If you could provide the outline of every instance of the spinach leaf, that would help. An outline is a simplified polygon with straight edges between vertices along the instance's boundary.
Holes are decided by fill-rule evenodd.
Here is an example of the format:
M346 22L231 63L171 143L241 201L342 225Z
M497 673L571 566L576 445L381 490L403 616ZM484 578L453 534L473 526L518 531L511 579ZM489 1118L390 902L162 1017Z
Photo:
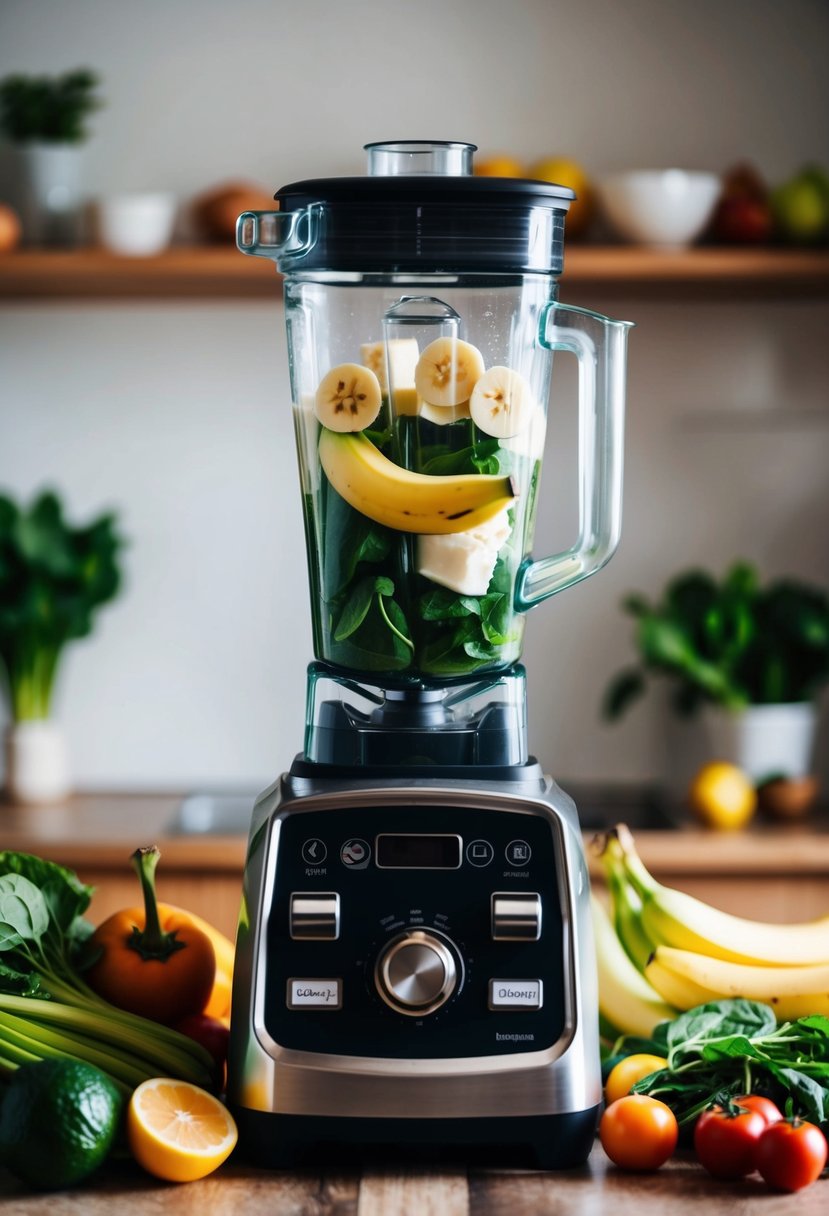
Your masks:
M743 1034L752 1037L775 1029L777 1024L773 1010L768 1005L739 998L735 999L712 1002L693 1008L666 1025L665 1043L668 1049L683 1048L713 1039Z
M456 618L462 618L472 615L481 616L481 602L479 598L470 596L462 595L444 588L436 588L424 594L419 601L419 611L421 618L426 621L446 621Z
M512 622L512 604L510 594L503 592L494 592L485 596L481 601L482 630L486 641L493 645L498 646L504 645L513 640L515 636L510 634L510 626Z
M39 942L49 926L49 910L43 894L30 880L19 874L7 874L0 878L0 932L7 943L5 949L12 949L24 942Z
M21 972L0 961L0 993L23 997L30 997L42 999L49 999L51 995L42 988L41 978L36 971Z
M358 581L346 602L333 635L336 641L342 641L347 638L357 630L363 622L371 606L377 580L369 577Z
M768 1069L777 1080L783 1083L786 1089L797 1101L800 1107L817 1123L824 1124L829 1120L829 1090L818 1081L797 1069L784 1067L769 1063Z

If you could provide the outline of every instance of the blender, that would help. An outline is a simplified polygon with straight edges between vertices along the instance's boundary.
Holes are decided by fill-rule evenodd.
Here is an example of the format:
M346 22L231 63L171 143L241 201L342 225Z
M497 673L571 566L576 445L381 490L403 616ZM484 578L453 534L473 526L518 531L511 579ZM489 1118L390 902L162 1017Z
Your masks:
M245 1152L262 1165L283 1166L409 1158L564 1168L585 1161L592 1144L601 1097L597 992L585 861L574 803L528 754L522 638L527 609L600 569L617 546L620 527L627 324L557 302L564 223L573 192L549 183L472 176L473 144L413 141L369 144L367 176L299 181L277 191L275 211L240 215L236 240L243 253L272 258L283 275L292 401L304 511L315 660L309 665L304 750L255 803L247 851L234 980L228 1094ZM580 534L569 549L546 558L531 558L554 355L564 351L578 360Z

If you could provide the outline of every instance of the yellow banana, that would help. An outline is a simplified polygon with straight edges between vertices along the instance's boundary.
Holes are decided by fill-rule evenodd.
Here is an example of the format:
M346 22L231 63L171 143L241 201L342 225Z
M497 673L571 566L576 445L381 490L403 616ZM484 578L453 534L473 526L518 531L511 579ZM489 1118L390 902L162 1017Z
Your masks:
M442 477L417 473L400 467L385 457L364 434L335 432L323 428L319 440L320 462L333 488L356 510L381 524L400 531L422 534L447 534L465 531L487 521L514 502L514 492L509 477L469 474Z
M642 927L653 942L733 962L769 966L805 966L829 962L829 916L811 922L796 924L770 924L748 920L723 912L685 893L659 884L649 873L636 853L630 832L620 825L614 830L623 850L625 871L642 898Z
M783 1021L816 1014L829 1015L829 963L806 966L762 966L741 964L669 947L658 947L646 973L651 982L662 992L664 971L693 986L695 996L705 992L704 1001L738 997L765 1002L772 1006L778 1019Z
M715 1000L722 999L720 995L712 993L691 980L665 967L655 954L645 969L645 976L654 989L660 996L678 1009L684 1011Z
M636 968L626 953L614 930L607 912L596 896L591 893L591 903L598 972L600 1012L606 1020L622 1032L649 1037L657 1024L676 1017L676 1008L664 1002L648 982Z

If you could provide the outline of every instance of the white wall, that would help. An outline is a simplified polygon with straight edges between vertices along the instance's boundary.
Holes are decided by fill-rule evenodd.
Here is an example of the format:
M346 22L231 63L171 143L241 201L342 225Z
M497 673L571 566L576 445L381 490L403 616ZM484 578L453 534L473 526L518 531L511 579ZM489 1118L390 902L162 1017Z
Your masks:
M362 171L361 144L370 138L448 136L525 156L572 152L596 174L618 166L680 164L718 169L749 156L774 180L827 153L829 8L813 0L718 0L500 4L491 0L277 4L246 0L230 5L209 0L6 0L0 10L0 74L90 65L101 71L107 105L94 120L86 167L91 191L170 187L184 200L215 181L238 175L273 187L306 175ZM114 504L130 538L127 594L101 617L101 630L70 654L61 684L58 710L69 731L78 783L84 786L176 787L209 782L260 782L285 764L301 744L305 664L311 653L304 556L290 423L281 310L265 304L9 304L0 309L0 484L24 495L47 483L58 485L79 517ZM659 304L581 297L579 301L632 319L625 533L619 554L605 572L535 612L527 641L532 745L562 776L640 778L658 772L658 698L651 699L615 729L600 726L596 709L608 675L630 657L629 627L616 605L628 588L656 592L671 571L699 561L718 569L740 554L767 570L829 580L829 517L826 303ZM559 437L548 459L546 511L567 517L556 498ZM541 522L537 550L548 549L561 532Z

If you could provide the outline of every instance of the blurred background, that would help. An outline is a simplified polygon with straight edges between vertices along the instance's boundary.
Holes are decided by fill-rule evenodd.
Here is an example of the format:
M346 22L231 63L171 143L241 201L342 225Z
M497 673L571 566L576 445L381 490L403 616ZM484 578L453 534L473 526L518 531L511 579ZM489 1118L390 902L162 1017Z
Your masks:
M595 183L621 170L681 168L725 176L747 161L771 189L789 182L809 163L829 164L829 10L822 0L655 0L497 3L493 0L356 0L351 3L193 0L5 0L0 9L0 77L92 69L102 104L89 118L80 171L84 200L104 200L128 191L172 195L176 204L174 246L203 239L192 203L226 182L249 183L268 194L293 179L364 172L363 143L389 138L447 138L476 142L481 162L507 156L521 167L563 157ZM275 281L272 294L212 291L208 298L183 298L175 290L100 300L65 287L58 298L9 289L0 302L0 491L28 501L43 486L55 487L74 520L114 509L126 538L124 592L101 615L92 636L67 650L53 707L68 736L74 784L80 789L156 790L265 785L302 745L306 664L313 654L281 304ZM666 699L655 689L615 725L601 720L601 702L611 675L635 659L631 623L619 603L633 589L655 599L675 571L700 566L719 576L739 557L756 565L764 579L791 574L825 587L829 578L829 273L802 287L709 282L708 288L568 279L566 259L560 298L637 322L631 340L623 544L607 570L532 614L526 640L531 746L559 780L649 782L671 777ZM550 426L536 551L570 541L575 528L570 466L575 420L566 412ZM0 199L14 203L19 181L10 140L0 154ZM597 205L586 240L598 249L621 238ZM827 749L818 742L817 766L828 778Z

